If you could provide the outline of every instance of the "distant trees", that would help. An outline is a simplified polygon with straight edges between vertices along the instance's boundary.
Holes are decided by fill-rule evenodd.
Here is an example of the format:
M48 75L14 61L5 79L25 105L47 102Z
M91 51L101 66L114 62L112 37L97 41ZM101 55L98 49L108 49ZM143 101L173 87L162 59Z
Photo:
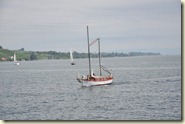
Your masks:
M36 56L35 52L31 52L30 56L30 60L37 60L37 56Z
M31 51L25 51L24 47L18 50L11 50L6 49L1 46L0 47L0 60L1 62L1 58L6 58L7 61L12 61L11 56L13 56L13 53L16 51L17 59L18 60L33 60L50 59L68 59L70 58L70 54L69 52L65 52L47 51L35 51L37 52ZM132 52L126 53L120 52L102 52L101 55L101 57L119 57L136 56L145 56L158 55L162 55L159 53L155 53L149 52L143 53L145 52ZM76 51L73 51L73 55L74 59L79 58L88 58L88 53L80 53ZM98 53L92 53L90 54L91 58L96 58L98 57Z
M147 56L158 55L162 55L160 53L156 53L148 52L147 53L141 52L129 52L128 55L131 56Z
M38 56L41 55L45 56L45 59L69 59L69 57L68 53L63 52L49 51L38 51L36 52Z
M26 51L24 50L26 49L23 48L19 49L19 51Z

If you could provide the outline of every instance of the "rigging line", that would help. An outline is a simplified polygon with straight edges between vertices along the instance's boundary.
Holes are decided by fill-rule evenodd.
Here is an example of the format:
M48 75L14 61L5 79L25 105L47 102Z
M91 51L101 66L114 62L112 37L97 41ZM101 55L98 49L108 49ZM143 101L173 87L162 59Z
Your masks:
M89 44L89 46L93 45L95 43L100 39L98 38L96 39Z
M101 68L106 72L110 74L111 74L111 72L103 66L101 64Z

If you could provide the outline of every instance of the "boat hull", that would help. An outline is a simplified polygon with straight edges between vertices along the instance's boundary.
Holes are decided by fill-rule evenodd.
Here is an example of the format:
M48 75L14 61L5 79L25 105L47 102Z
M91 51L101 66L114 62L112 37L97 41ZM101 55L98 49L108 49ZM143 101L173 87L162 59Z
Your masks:
M15 65L19 65L18 61L17 63L16 61Z
M86 87L90 86L94 86L107 85L112 84L113 79L108 79L110 80L100 81L94 81L82 80L78 80L82 85L82 86Z
M71 62L71 65L75 65L75 63L73 62Z

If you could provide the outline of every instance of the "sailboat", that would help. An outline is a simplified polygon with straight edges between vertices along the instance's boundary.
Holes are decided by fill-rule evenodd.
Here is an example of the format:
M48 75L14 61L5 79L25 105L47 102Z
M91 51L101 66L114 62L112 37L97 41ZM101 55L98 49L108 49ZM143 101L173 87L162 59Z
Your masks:
M79 73L77 78L78 82L82 84L82 86L92 86L105 85L112 84L113 78L112 73L101 64L101 60L100 47L100 38L95 39L95 40L90 43L89 42L89 34L88 25L87 28L87 37L88 47L88 51L89 67L89 73L87 76L83 75L82 77L80 77ZM90 46L97 42L98 40L99 60L99 65L100 75L98 76L95 75L92 70L91 63L90 50ZM102 74L102 70L103 70L109 74L110 75L104 76Z
M16 59L16 53L14 53L14 59L15 65L19 65L19 63Z
M73 59L73 54L71 48L70 50L70 55L71 65L75 65L75 63Z

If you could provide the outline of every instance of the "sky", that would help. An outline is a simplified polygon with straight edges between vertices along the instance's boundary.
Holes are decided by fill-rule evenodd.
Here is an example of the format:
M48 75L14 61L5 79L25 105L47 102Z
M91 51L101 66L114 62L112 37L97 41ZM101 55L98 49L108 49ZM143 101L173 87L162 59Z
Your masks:
M90 42L97 38L100 38L101 44L101 51L104 52L159 52L165 55L172 55L181 54L181 0L0 0L0 45L4 48L15 50L22 48L26 50L41 51L50 51L67 52L71 49L78 52L87 52L87 25L89 28ZM96 49L93 45L92 51Z

